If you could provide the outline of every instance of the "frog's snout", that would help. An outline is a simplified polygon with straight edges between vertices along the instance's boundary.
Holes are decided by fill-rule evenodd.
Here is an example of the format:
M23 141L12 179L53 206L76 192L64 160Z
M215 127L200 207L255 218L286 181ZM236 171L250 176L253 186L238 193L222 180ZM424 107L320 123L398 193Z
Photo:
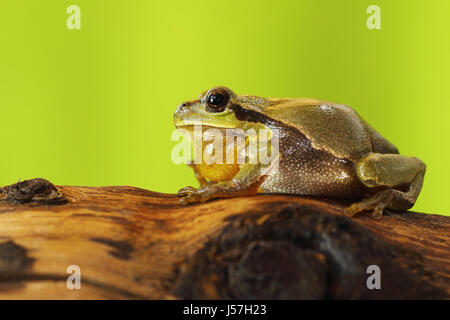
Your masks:
M175 111L174 116L175 127L176 126L181 125L184 121L185 119L189 118L189 116L190 110L189 112L190 103L188 102L184 102L180 104Z
M189 104L186 102L184 102L180 104L175 111L175 117L179 117L182 118L184 114L188 111Z
M196 102L190 101L186 101L182 103L177 107L177 108L175 112L176 114L179 113L183 113L187 112L190 107Z
M182 103L178 106L176 111L178 112L179 111L182 109L184 109L188 107L188 103L184 102Z

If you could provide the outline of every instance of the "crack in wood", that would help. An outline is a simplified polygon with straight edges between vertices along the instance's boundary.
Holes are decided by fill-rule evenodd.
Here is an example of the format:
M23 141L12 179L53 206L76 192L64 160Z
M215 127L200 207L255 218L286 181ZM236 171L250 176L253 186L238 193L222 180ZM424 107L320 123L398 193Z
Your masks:
M111 247L116 250L110 251L109 252L110 254L115 257L122 260L128 260L130 259L130 255L134 250L133 246L128 242L126 241L120 241L103 238L95 237L97 238L92 238L89 240L99 243L104 244Z

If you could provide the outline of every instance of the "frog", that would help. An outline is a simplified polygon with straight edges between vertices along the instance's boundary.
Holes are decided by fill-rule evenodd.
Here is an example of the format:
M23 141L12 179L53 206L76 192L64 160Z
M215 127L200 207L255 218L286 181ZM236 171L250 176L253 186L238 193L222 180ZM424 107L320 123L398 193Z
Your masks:
M344 213L352 217L360 213L366 212L376 218L381 218L385 212L408 210L414 205L422 188L426 166L418 157L400 155L398 149L371 126L353 109L346 105L313 98L270 98L251 95L238 95L225 86L217 86L203 92L197 99L185 101L178 106L174 115L175 128L192 130L192 126L201 125L207 128L234 129L264 128L277 134L279 144L274 156L277 161L277 171L271 172L270 165L246 162L239 164L201 164L187 163L193 170L200 187L187 186L179 190L177 195L182 205L204 202L213 199L249 196L260 194L283 194L342 199L347 200L349 205L344 208Z

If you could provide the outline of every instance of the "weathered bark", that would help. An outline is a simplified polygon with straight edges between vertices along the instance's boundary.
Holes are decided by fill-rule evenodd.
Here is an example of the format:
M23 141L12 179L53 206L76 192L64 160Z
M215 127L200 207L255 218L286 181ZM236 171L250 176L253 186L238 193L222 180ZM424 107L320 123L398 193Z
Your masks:
M270 195L220 200L189 206L179 206L177 196L157 193L132 187L88 187L54 186L45 180L35 179L0 189L0 298L85 299L145 298L152 299L201 298L275 299L328 298L450 298L450 217L410 212L390 213L379 220L363 215L352 219L343 216L343 209L348 203L315 198L280 195ZM66 268L75 264L81 268L81 289L68 290L66 286ZM381 290L369 290L366 285L368 265L378 265L381 270Z

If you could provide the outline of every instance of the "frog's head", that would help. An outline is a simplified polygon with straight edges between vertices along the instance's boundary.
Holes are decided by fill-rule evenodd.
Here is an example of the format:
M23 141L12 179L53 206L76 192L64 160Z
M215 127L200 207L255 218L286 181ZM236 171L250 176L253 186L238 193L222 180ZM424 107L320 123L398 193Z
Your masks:
M232 106L238 102L238 96L228 88L224 87L215 87L202 93L198 99L184 102L179 105L174 115L174 123L177 128L199 125L221 128L236 128L240 126L241 121L237 119L233 110Z

